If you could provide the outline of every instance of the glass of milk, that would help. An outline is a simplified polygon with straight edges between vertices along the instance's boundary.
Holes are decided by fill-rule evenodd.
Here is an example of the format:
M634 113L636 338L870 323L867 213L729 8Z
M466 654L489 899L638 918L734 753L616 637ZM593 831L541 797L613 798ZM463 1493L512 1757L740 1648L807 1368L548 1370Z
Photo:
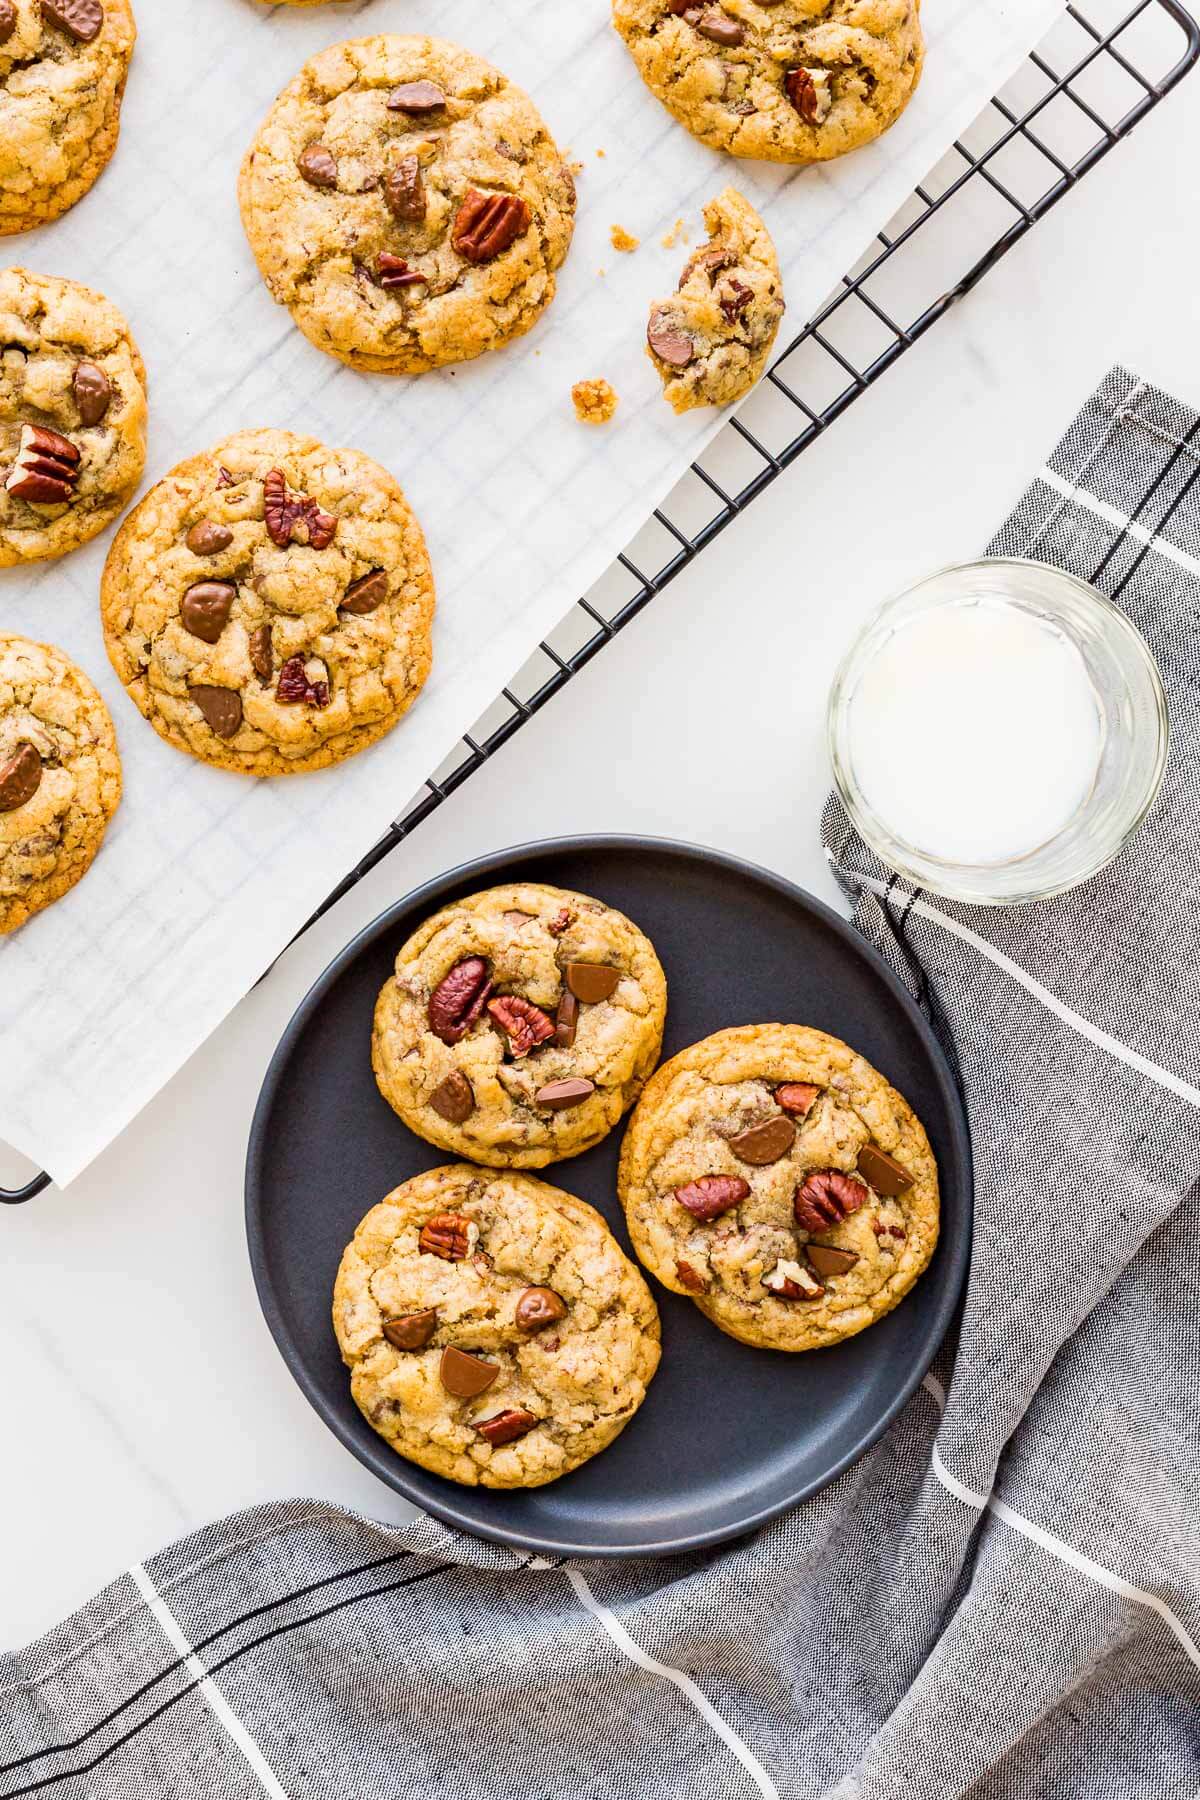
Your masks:
M935 893L980 905L1017 904L1045 897L1083 881L1112 860L1146 815L1160 787L1168 750L1168 716L1162 682L1148 647L1128 619L1091 585L1059 569L1031 561L999 558L943 569L887 603L871 618L843 661L830 696L828 730L835 778L844 804L860 835L889 867Z

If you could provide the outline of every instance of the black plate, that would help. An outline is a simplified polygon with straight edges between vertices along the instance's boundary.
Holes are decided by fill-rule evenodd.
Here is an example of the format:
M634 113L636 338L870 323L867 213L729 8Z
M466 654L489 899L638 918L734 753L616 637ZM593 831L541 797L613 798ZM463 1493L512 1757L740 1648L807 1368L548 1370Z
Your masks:
M821 1488L868 1450L914 1391L951 1320L967 1269L971 1226L970 1149L965 1120L950 1070L926 1022L907 994L858 934L820 903L780 877L712 851L656 840L599 837L526 846L474 862L415 892L368 926L325 971L294 1015L271 1062L253 1121L247 1163L247 1221L252 1265L265 1316L288 1365L311 1403L346 1446L387 1484L442 1520L483 1536L551 1554L616 1555L676 1552L744 1533ZM891 1079L922 1117L937 1156L942 1186L942 1237L931 1267L901 1306L866 1333L826 1350L799 1356L750 1349L723 1335L688 1302L650 1282L662 1314L663 1359L641 1411L609 1449L559 1482L524 1492L496 1492L453 1485L397 1457L367 1425L353 1403L330 1323L332 1286L340 1257L364 1212L400 1182L449 1159L408 1131L379 1095L369 1062L373 1007L402 941L439 905L490 885L522 878L595 894L629 914L651 937L668 973L667 1055L725 1026L776 1020L802 1021L845 1038ZM615 1185L620 1126L602 1145L578 1158L535 1172L599 1207L629 1250Z

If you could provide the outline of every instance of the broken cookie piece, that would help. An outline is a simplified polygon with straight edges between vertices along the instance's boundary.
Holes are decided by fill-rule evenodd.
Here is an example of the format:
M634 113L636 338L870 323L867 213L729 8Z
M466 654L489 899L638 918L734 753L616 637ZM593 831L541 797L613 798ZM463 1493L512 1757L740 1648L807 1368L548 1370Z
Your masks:
M740 193L730 186L703 209L709 240L687 260L675 295L652 304L647 334L648 352L663 381L664 395L677 413L699 406L726 406L750 391L766 365L784 310L781 275L773 243L761 218Z
M598 378L577 382L571 390L577 420L594 425L604 424L610 421L614 415L618 404L618 395L606 380Z

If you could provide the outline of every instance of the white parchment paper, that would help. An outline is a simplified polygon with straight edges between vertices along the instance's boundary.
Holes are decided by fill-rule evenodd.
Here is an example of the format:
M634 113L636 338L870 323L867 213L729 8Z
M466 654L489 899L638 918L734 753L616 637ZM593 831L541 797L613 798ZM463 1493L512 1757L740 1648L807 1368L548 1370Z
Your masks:
M56 225L7 243L10 261L104 290L128 315L150 370L150 480L236 428L276 424L369 452L399 476L427 532L439 589L434 672L421 700L392 736L339 769L265 783L210 770L159 741L113 678L103 647L96 596L108 538L45 568L0 573L1 628L61 644L102 688L116 723L126 780L124 801L94 868L69 896L0 944L0 1136L66 1183L106 1146L212 1031L580 593L594 583L721 422L708 412L674 417L642 348L648 300L672 289L687 251L659 241L682 214L698 240L701 204L731 180L764 212L779 248L793 333L1055 18L1060 0L924 0L929 49L924 82L903 120L877 144L831 165L796 171L726 159L696 143L646 92L609 21L609 0L352 0L309 10L245 0L135 0L140 30L116 160L92 194ZM580 163L578 233L552 309L528 338L496 356L411 380L356 374L315 351L267 296L243 236L234 193L239 160L273 97L318 47L372 31L426 31L460 40L530 90L561 147ZM622 397L615 423L601 430L576 423L569 396L575 380L603 374ZM614 254L607 234L615 222L644 240L637 255Z

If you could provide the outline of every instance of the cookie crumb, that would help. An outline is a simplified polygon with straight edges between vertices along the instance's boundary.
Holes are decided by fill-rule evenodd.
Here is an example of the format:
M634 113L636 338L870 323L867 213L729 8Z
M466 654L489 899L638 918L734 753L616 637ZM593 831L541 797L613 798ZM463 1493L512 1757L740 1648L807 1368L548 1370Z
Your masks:
M680 242L687 244L690 240L690 234L687 229L684 219L678 218L671 230L661 239L662 247L666 249L672 249Z
M606 155L606 151L602 148L597 148L595 153L597 157L603 159Z
M610 228L610 239L614 250L623 253L631 253L640 247L640 239L627 232L620 224L613 224Z
M595 425L607 423L612 419L618 404L618 396L610 384L601 377L576 383L571 390L577 419L583 422Z

